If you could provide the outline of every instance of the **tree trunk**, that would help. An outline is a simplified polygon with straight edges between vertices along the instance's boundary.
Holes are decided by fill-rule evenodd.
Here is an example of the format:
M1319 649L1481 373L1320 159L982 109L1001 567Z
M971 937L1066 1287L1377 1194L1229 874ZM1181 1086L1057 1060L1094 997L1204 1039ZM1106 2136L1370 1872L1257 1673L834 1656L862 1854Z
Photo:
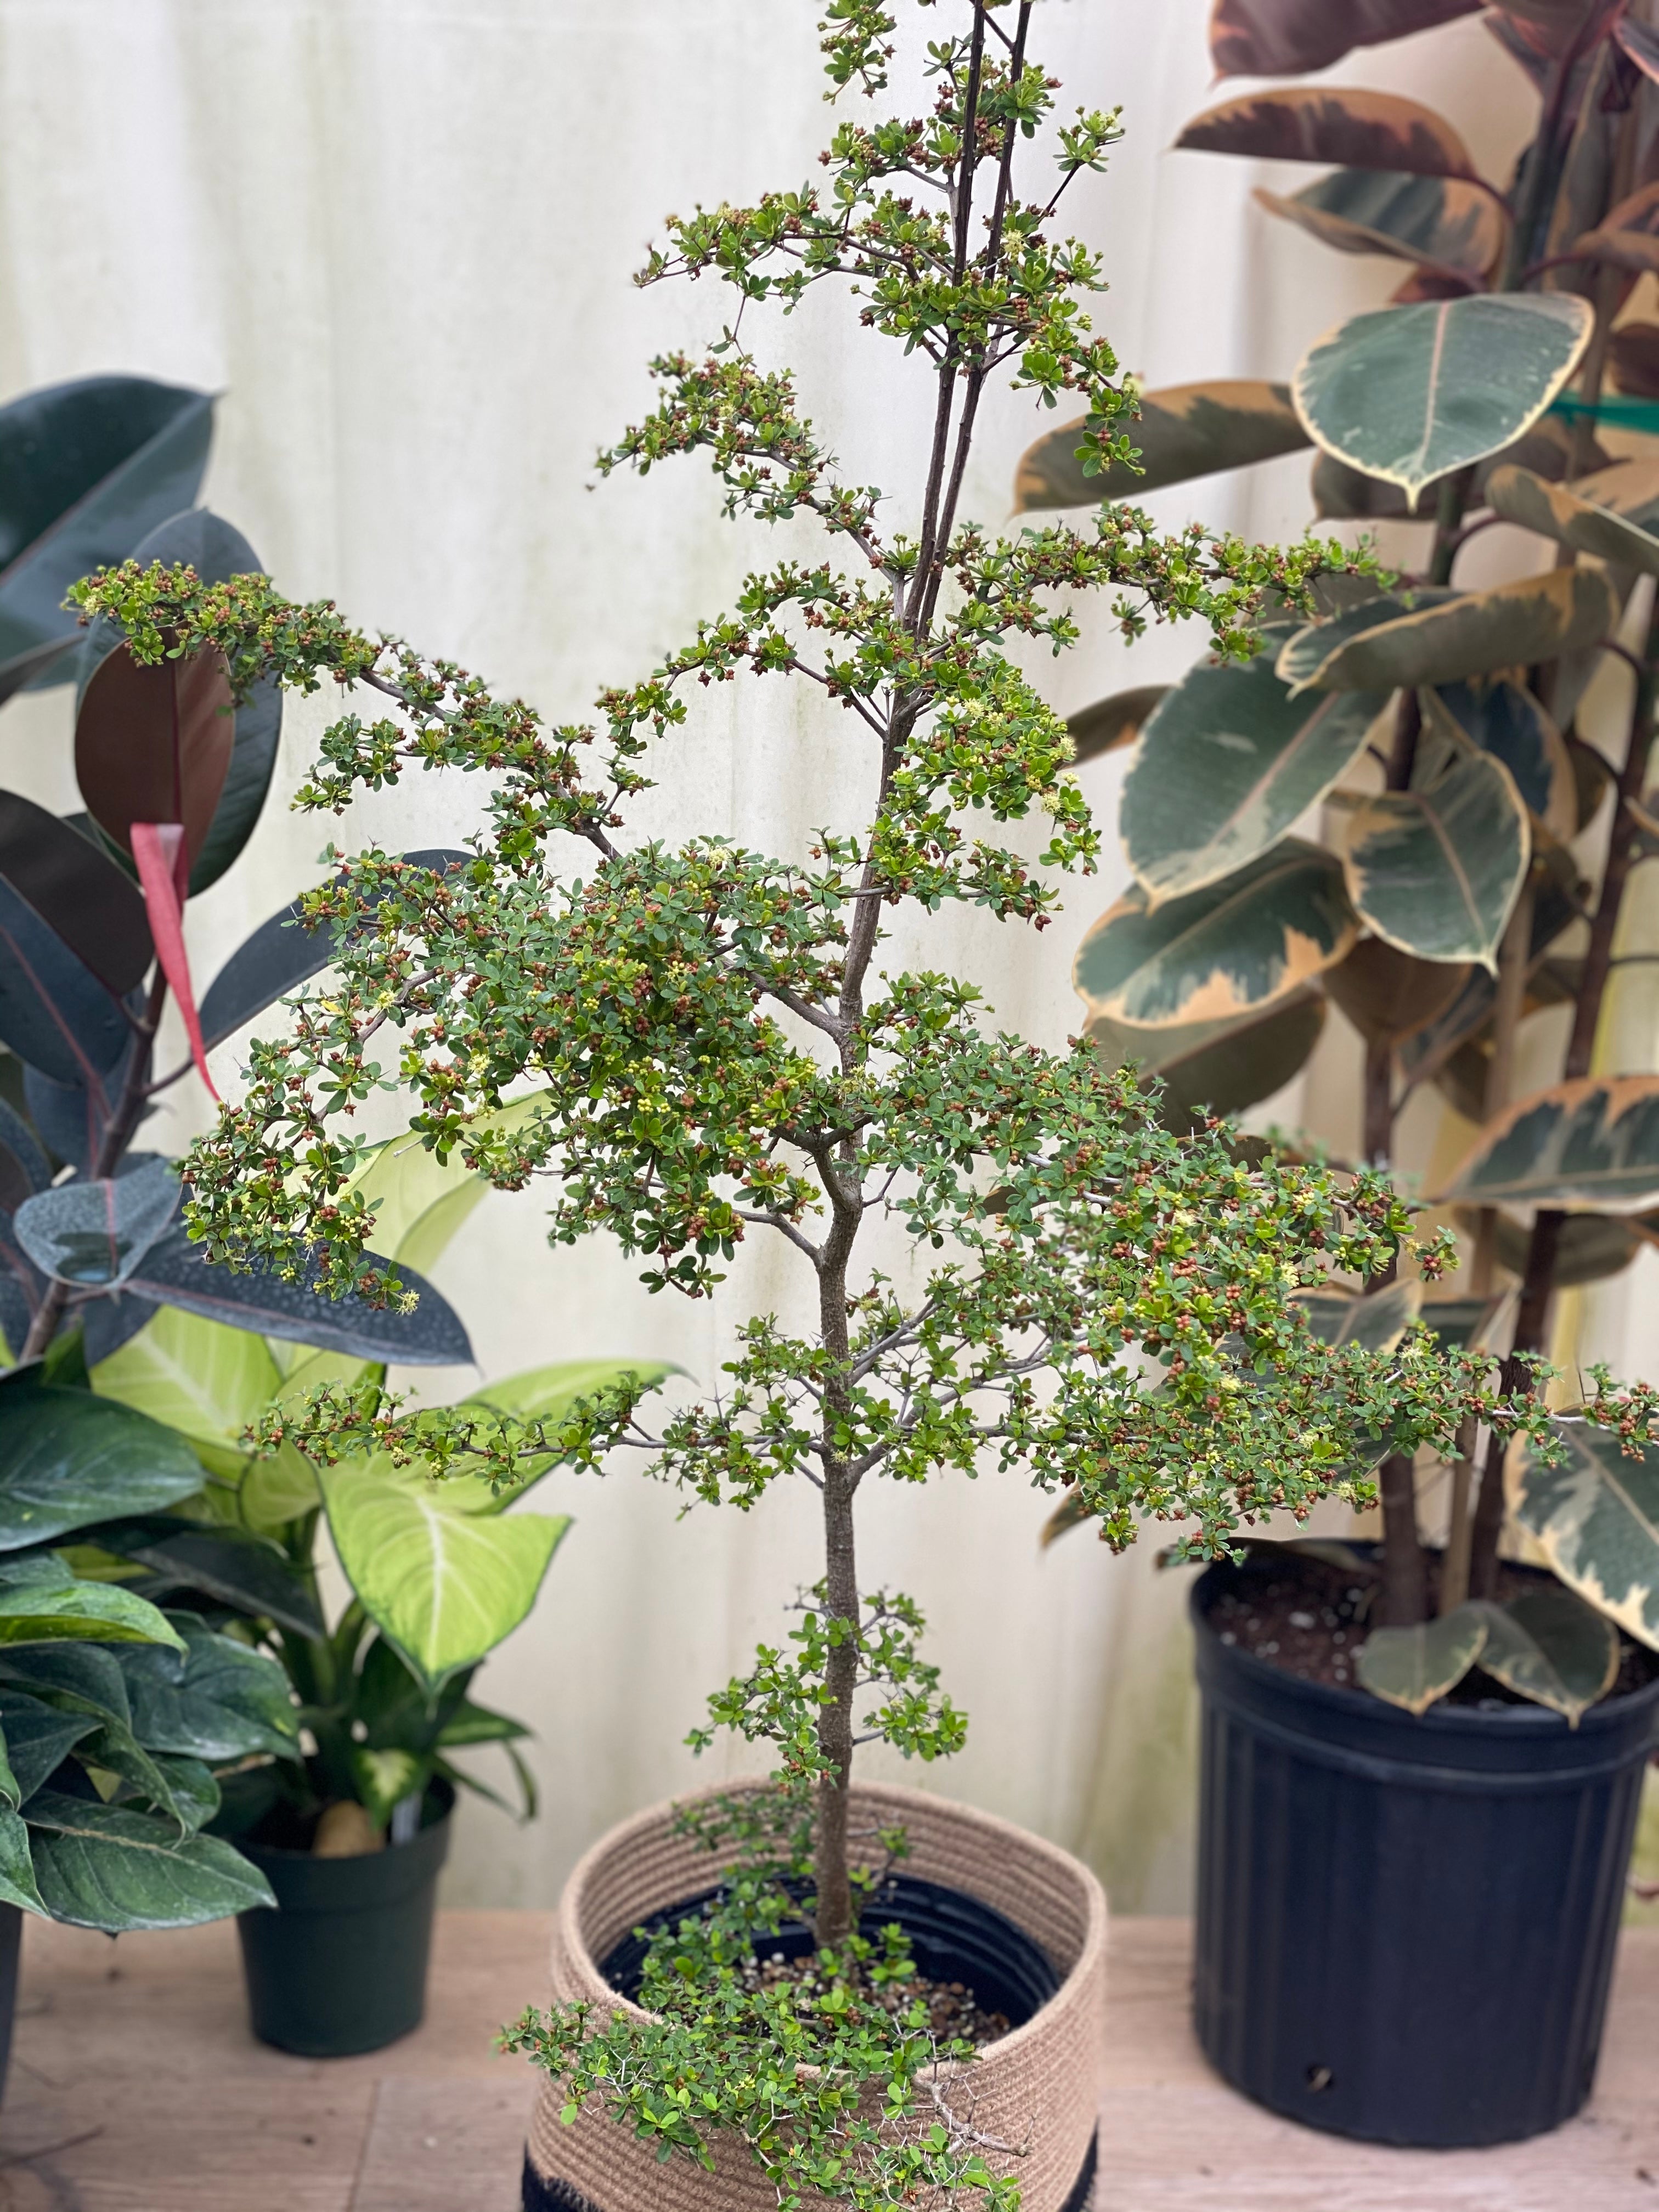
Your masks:
M820 1712L817 1733L820 1752L834 1770L819 1781L815 1842L816 1936L820 1948L838 1945L852 1932L854 1919L848 1856L848 1803L858 1660L857 1643L849 1638L835 1646L827 1662L825 1682L830 1698ZM860 1618L854 1540L854 1486L843 1467L826 1468L823 1487L827 1617L858 1623Z
M1395 1454L1382 1462L1378 1479L1384 1529L1382 1626L1400 1627L1418 1626L1427 1619L1427 1590L1425 1559L1418 1533L1413 1461L1410 1456Z

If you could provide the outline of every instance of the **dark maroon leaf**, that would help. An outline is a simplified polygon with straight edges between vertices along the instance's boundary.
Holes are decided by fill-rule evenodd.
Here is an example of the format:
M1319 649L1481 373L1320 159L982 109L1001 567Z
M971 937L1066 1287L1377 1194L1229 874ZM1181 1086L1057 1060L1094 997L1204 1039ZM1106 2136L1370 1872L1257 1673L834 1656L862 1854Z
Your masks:
M205 844L226 778L234 745L234 718L228 673L222 657L210 651L150 666L140 665L124 645L100 663L82 696L76 720L75 754L76 778L93 817L107 835L130 852L132 823L183 823L186 850L192 862Z
M108 988L123 996L143 979L154 956L143 896L125 872L66 823L19 794L0 790L0 874Z
M1477 11L1484 0L1213 0L1210 28L1211 52L1218 75L1261 76L1297 75L1325 68L1354 48L1388 42Z
M1367 90L1316 87L1279 89L1243 95L1207 110L1188 125L1174 143L1180 148L1276 160L1334 164L1362 169L1470 179L1477 175L1468 149L1453 125L1431 110L1409 99Z

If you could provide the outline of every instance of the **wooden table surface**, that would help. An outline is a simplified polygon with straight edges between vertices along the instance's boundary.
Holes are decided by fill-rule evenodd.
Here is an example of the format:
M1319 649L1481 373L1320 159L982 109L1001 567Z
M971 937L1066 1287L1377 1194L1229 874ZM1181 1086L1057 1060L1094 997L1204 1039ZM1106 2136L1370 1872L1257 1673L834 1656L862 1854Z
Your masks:
M440 1917L428 2024L398 2045L361 2058L319 2063L289 2057L254 2043L246 2021L234 1929L226 1923L176 1934L106 1938L30 1922L11 2076L0 2120L0 2212L517 2212L520 2143L534 2082L525 2066L491 2053L494 2029L542 1991L550 1915L455 1911ZM1659 1928L1625 1935L1598 2090L1586 2114L1550 2136L1501 2151L1430 2154L1359 2147L1273 2118L1224 2087L1197 2052L1187 2020L1189 1923L1144 1917L1115 1922L1099 2212L1557 2212L1577 2203L1599 2212L1659 2211Z

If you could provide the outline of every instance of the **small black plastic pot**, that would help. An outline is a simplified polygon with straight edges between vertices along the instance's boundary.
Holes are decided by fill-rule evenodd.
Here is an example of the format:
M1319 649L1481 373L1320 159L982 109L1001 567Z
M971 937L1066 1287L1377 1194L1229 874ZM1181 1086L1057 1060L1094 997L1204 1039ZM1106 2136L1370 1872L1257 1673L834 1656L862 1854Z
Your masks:
M339 2057L376 2050L412 2032L422 2022L438 1878L448 1850L453 1792L441 1782L428 1791L422 1829L412 1840L357 1856L330 1857L242 1840L238 1847L270 1882L278 1907L240 1913L238 1923L253 2032L264 2043L308 2057Z
M1273 2111L1327 2131L1395 2144L1443 2148L1487 2145L1530 2136L1565 2122L1589 2095L1596 2066L1644 1771L1659 1732L1659 1680L1589 1709L1575 1731L1561 1716L1529 1703L1439 1704L1418 1717L1364 1692L1302 1680L1218 1638L1206 1614L1224 1587L1250 1568L1217 1562L1199 1578L1191 1600L1203 1713L1194 2017L1202 2047L1228 2081Z

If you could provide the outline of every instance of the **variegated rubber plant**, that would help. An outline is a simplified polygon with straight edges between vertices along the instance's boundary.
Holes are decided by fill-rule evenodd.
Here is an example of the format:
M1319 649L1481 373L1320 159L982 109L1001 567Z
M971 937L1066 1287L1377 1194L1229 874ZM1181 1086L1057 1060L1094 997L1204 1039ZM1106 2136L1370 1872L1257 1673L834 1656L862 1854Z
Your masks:
M1643 319L1644 275L1659 270L1659 45L1649 0L1501 0L1485 15L1492 70L1522 69L1538 97L1538 127L1510 179L1484 177L1451 122L1414 100L1328 83L1255 89L1212 106L1180 134L1184 150L1312 164L1320 173L1291 197L1258 192L1262 206L1340 252L1388 257L1404 270L1389 303L1340 322L1276 383L1202 382L1142 393L1135 462L1103 462L1085 422L1062 425L1024 456L1016 496L1026 510L1116 501L1214 471L1310 448L1314 508L1322 518L1419 520L1413 570L1392 581L1342 579L1311 623L1287 611L1249 662L1203 661L1176 684L1123 692L1072 718L1079 758L1133 744L1119 824L1134 881L1078 949L1074 976L1102 1054L1161 1079L1165 1115L1239 1110L1277 1092L1308 1060L1333 1004L1364 1042L1364 1158L1387 1164L1401 1108L1430 1083L1474 1127L1463 1160L1434 1198L1457 1211L1468 1297L1418 1310L1417 1285L1376 1289L1345 1323L1382 1337L1412 1325L1459 1337L1506 1331L1511 1384L1547 1346L1554 1292L1620 1270L1659 1230L1659 1080L1650 1042L1626 1065L1602 1019L1632 872L1659 851L1659 821L1646 796L1659 641L1659 324ZM1418 1711L1479 1666L1576 1717L1613 1679L1617 1623L1659 1650L1659 1457L1564 1419L1565 1462L1547 1468L1519 1445L1510 1464L1510 1503L1570 1591L1493 1609L1506 1489L1504 1441L1464 1431L1437 1576L1422 1542L1412 1460L1384 1462L1382 1602L1360 1670L1373 1689ZM1480 0L1372 0L1363 10L1276 0L1214 0L1210 40L1218 71L1261 78L1325 70L1347 52L1475 13ZM1571 1010L1559 1082L1514 1097L1516 1032L1536 1012ZM1463 583L1465 549L1499 521L1530 533L1535 573L1488 587ZM1616 740L1593 741L1577 720L1589 684L1610 654L1626 668L1628 705ZM1322 835L1297 834L1322 805Z

